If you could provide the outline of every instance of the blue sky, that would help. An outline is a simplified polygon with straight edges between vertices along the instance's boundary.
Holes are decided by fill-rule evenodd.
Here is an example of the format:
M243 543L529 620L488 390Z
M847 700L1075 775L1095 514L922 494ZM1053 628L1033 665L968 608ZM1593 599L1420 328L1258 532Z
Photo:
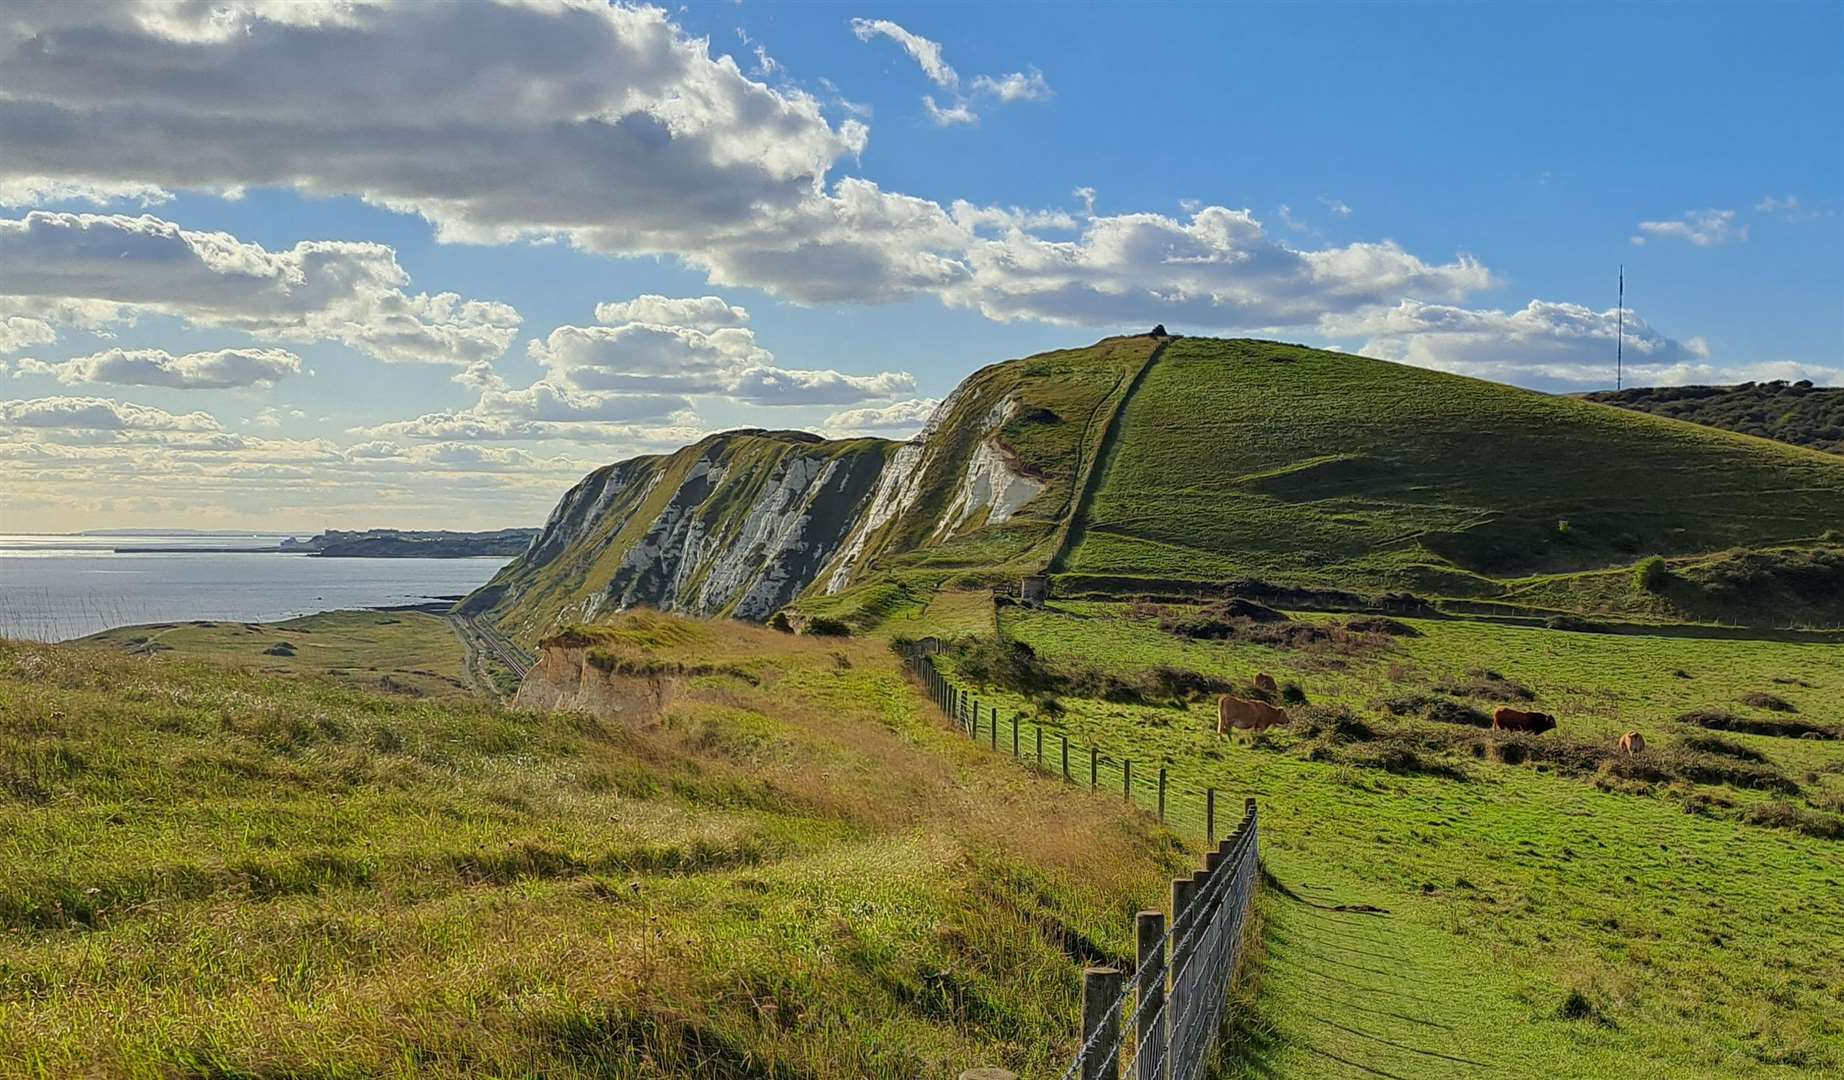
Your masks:
M642 13L588 3L563 8L296 7L281 19L227 5L215 16L98 4L0 14L0 476L8 490L0 531L191 523L272 528L420 524L481 527L537 520L574 477L597 464L742 423L904 436L964 375L988 362L1164 322L1176 332L1283 337L1560 392L1609 384L1616 266L1627 266L1628 355L1641 383L1844 376L1844 13L1838 4L711 5ZM725 303L605 308L648 295Z

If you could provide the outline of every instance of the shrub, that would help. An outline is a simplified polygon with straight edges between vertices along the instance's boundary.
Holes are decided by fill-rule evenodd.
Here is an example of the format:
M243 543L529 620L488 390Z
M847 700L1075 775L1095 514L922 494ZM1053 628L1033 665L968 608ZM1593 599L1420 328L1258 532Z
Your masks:
M1844 839L1844 816L1804 811L1789 803L1781 801L1761 804L1746 811L1742 819L1748 823L1761 826L1788 829L1818 838L1835 840Z
M1798 711L1796 706L1784 699L1773 694L1761 692L1745 694L1740 700L1744 704L1774 712L1793 713Z
M1678 741L1681 746L1693 751L1723 756L1749 762L1764 763L1768 760L1763 754L1747 746L1715 736L1690 735L1682 738Z
M1538 695L1527 686L1507 678L1493 669L1468 669L1465 679L1447 679L1433 686L1437 692L1459 697L1472 697L1503 701L1534 701Z
M1662 556L1654 555L1642 560L1634 566L1633 579L1635 587L1641 591L1655 592L1662 588L1671 571Z
M794 629L788 616L785 611L776 611L771 615L766 624L770 629L785 633L793 633Z
M1708 729L1790 738L1839 739L1840 731L1837 727L1817 724L1801 720L1764 718L1740 716L1724 710L1704 709L1683 713L1676 718L1678 722Z
M1306 694L1300 684L1293 680L1283 684L1280 691L1282 700L1289 704L1301 705L1307 702Z
M849 637L852 632L848 624L841 620L834 618L821 616L810 619L804 629L804 633L811 636Z

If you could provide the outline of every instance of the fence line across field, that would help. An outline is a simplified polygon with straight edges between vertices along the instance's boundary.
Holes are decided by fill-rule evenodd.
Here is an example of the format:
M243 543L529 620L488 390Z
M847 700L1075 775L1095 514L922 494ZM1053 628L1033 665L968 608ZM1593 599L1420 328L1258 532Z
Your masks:
M1077 785L1119 793L1124 800L1157 814L1160 821L1204 837L1208 846L1203 869L1172 882L1169 921L1165 912L1139 912L1135 924L1136 957L1132 973L1101 966L1084 972L1081 1044L1060 1080L1189 1080L1201 1076L1215 1046L1243 944L1242 936L1257 877L1260 827L1254 799L1245 800L1240 819L1220 844L1217 839L1218 800L1215 788L1187 789L1173 783L1165 767L1144 764L1070 741L1065 733L1013 714L1007 718L943 676L932 659L941 649L936 639L924 639L905 648L904 659L938 706L973 741Z
M1164 765L1140 761L1071 739L1064 730L1047 726L1014 712L1007 714L975 697L971 690L957 686L939 672L931 659L941 648L932 638L913 645L905 654L907 666L922 681L940 710L954 720L964 734L995 752L1009 754L1032 767L1093 790L1112 793L1154 814L1160 821L1214 843L1220 834L1219 823L1228 824L1228 818L1219 816L1218 791L1213 787L1181 786Z

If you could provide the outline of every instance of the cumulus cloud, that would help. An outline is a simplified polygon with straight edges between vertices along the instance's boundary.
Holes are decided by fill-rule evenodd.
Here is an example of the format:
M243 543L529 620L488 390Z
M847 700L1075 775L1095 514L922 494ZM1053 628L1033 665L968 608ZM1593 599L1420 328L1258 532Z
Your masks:
M938 126L948 126L977 123L978 117L965 102L955 102L946 107L939 105L932 95L925 95L923 99L925 110L931 121Z
M997 77L989 76L977 76L973 84L976 92L989 94L1006 104L1021 101L1041 102L1051 99L1053 93L1041 71L1033 67L1028 73L1016 72Z
M959 87L959 78L955 70L944 61L940 44L909 31L891 20L854 18L850 21L852 30L860 41L869 42L880 36L895 42L916 62L930 81L945 89L954 90Z
M1710 209L1686 211L1681 219L1665 221L1642 221L1637 225L1641 233L1630 238L1633 244L1642 245L1652 238L1682 239L1698 247L1709 247L1748 240L1749 227L1745 224L1737 226L1735 210Z
M529 346L529 357L546 369L552 383L584 391L717 396L758 405L846 404L914 392L915 378L906 372L886 372L866 377L831 370L794 370L775 366L773 355L757 343L753 330L735 325L713 329L648 322L630 322L612 326L561 326ZM597 316L625 311L624 305L602 305ZM658 303L642 305L650 314L665 314Z
M1004 318L1038 317L1111 326L1124 318L1253 329L1350 309L1356 295L1448 300L1456 283L1483 279L1476 263L1429 265L1386 242L1311 253L1255 239L1247 249L1199 239L1225 207L1199 207L1187 222L1145 214L1093 220L1088 237L1065 248L1028 226L997 240L937 204L831 171L863 152L869 129L854 118L832 125L809 94L761 85L657 10L578 0L533 4L279 5L225 0L209 5L79 4L8 7L0 37L0 183L32 180L224 193L245 186L286 186L312 196L345 194L428 219L444 242L562 239L595 254L674 256L718 286L753 286L801 303L892 302L930 294ZM195 307L203 320L276 335L330 334L390 359L490 360L516 332L516 313L447 296L410 296L388 247L303 244L285 253L123 218L91 232L86 271L112 287L59 285L58 293L174 310ZM933 70L944 116L962 105L961 81L931 41L875 19L853 24L860 37L893 40ZM976 80L969 93L993 102L1042 99L1049 87L1032 71ZM204 256L177 251L159 273L124 282L160 248L191 244L210 254L211 274L183 269ZM1171 236L1181 250L1103 250L1108 236L1159 244ZM75 243L76 226L59 221L35 227ZM1381 277L1364 285L1350 279L1366 261ZM1091 294L1104 302L1090 313L1078 301Z
M1209 206L1182 220L1156 214L1132 214L1090 219L1076 240L1052 241L1019 229L973 242L969 250L970 275L943 290L949 302L976 308L994 320L1029 318L1058 322L1115 324L1175 320L1206 327L1261 328L1307 324L1327 313L1347 312L1392 302L1403 296L1456 299L1493 283L1488 270L1467 255L1444 264L1429 264L1391 242L1355 244L1319 250L1298 250L1276 241L1248 211Z
M175 414L154 407L93 397L54 396L34 399L0 400L0 425L5 427L93 432L149 431L154 432L217 432L223 429L211 415L200 411L184 414Z
M222 349L175 356L161 349L113 349L41 366L65 384L92 383L156 386L180 389L218 389L270 385L304 370L299 356L285 350L270 348Z
M56 338L56 333L50 324L40 319L22 316L0 316L0 353L10 352L29 347L53 342Z
M1618 309L1596 311L1580 305L1532 300L1521 311L1477 310L1405 300L1394 307L1323 320L1321 331L1335 338L1366 338L1359 350L1364 355L1495 380L1534 383L1599 385L1612 382L1615 347L1620 321ZM1704 364L1710 350L1698 339L1679 341L1663 335L1630 310L1624 316L1624 356L1630 380L1660 382L1682 367Z
M656 294L645 294L631 300L598 304L594 310L597 321L605 324L642 323L684 326L707 330L742 326L749 321L748 311L715 296L692 298L670 298Z
M899 435L913 434L925 424L939 405L939 399L911 399L880 407L864 407L836 412L827 417L823 426L826 431L841 436L859 434Z
M129 180L94 181L81 178L15 175L0 177L0 207L25 207L55 202L81 201L100 206L117 201L134 201L144 207L171 201L173 194L155 185Z
M463 364L500 355L518 332L519 314L504 304L463 300L455 294L407 294L408 279L388 245L314 240L276 253L226 234L192 231L156 217L35 212L18 219L0 219L0 303L12 308L30 302L109 308L96 317L128 318L138 313L168 314L198 326L221 327L282 340L342 342L385 361Z

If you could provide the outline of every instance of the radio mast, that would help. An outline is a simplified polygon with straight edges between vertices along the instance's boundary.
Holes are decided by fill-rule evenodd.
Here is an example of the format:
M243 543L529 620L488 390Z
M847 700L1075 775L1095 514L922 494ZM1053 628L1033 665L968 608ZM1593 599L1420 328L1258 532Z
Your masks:
M1623 383L1623 339L1624 293L1623 264L1620 264L1619 271L1617 314L1616 380L1616 390L1622 389Z

